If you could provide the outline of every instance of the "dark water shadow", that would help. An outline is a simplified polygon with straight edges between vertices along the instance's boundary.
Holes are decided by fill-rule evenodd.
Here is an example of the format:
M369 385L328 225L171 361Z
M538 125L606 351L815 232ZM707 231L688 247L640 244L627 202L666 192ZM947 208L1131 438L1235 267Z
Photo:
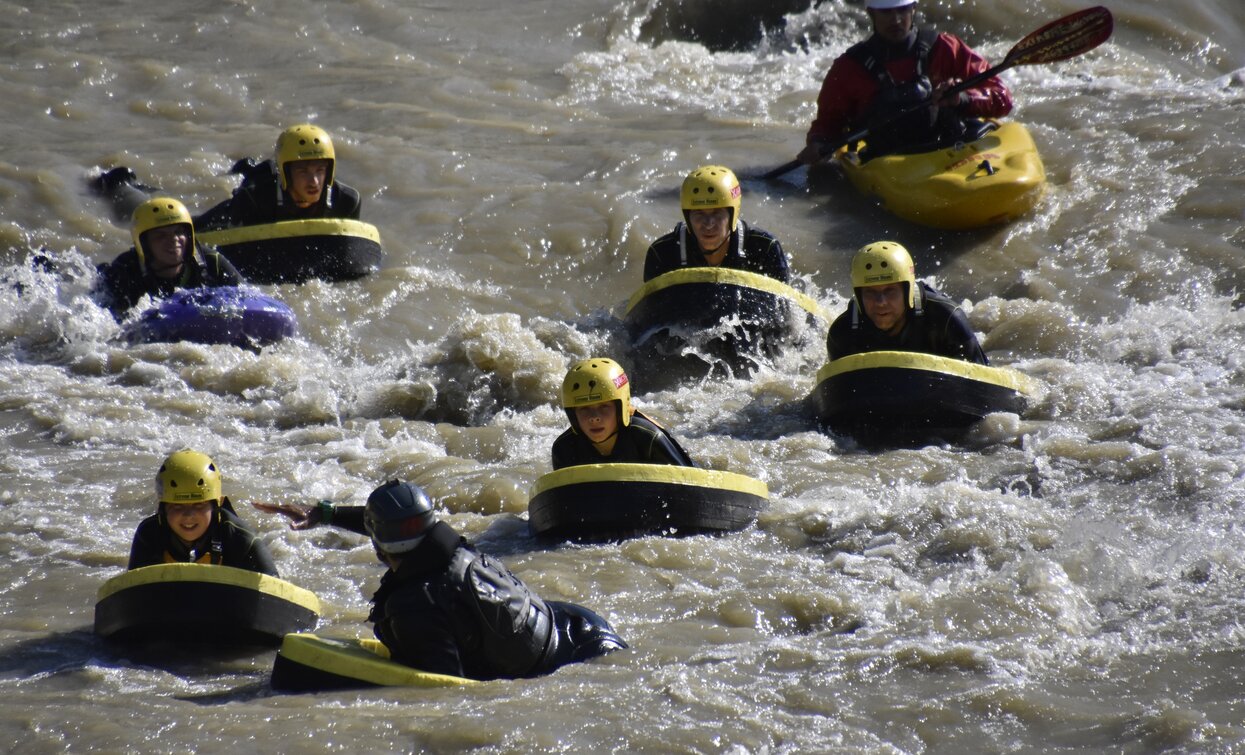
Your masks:
M20 642L0 652L0 674L23 677L79 671L89 667L125 668L130 667L153 668L179 676L196 676L221 673L220 664L273 652L272 645L224 645L176 641L131 643L115 642L99 637L90 627L42 636Z
M640 27L640 41L654 46L666 41L678 41L698 43L714 52L755 50L767 41L782 36L787 24L786 15L803 12L813 5L813 0L679 0L656 0Z

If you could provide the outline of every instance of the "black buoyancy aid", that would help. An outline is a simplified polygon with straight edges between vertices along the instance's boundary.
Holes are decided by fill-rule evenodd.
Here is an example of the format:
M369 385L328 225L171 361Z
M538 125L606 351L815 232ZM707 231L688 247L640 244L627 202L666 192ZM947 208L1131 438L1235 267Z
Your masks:
M551 609L522 582L501 564L472 549L459 548L448 568L460 590L460 603L469 617L468 626L477 626L479 634L466 643L481 654L490 668L507 677L524 677L536 671L555 640Z
M874 77L881 89L898 86L885 66L884 46L885 42L875 35L849 48L845 54L859 63ZM916 77L928 79L929 59L933 46L939 35L937 31L931 28L922 28L917 31L913 47L916 59Z
M865 116L865 124L870 131L872 151L888 151L899 144L920 142L935 138L939 131L939 110L929 102L933 87L929 77L929 66L932 49L939 35L935 29L923 28L916 32L910 50L916 61L916 74L912 80L901 83L896 82L886 67L888 56L887 43L876 35L851 47L845 54L859 63L874 79L878 87L878 93Z

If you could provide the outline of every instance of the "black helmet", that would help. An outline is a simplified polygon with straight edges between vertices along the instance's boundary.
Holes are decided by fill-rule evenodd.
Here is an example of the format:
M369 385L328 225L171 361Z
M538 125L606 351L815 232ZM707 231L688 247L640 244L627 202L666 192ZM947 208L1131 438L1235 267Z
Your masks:
M379 550L387 554L404 554L414 549L428 531L438 520L433 510L433 503L423 489L411 483L393 480L375 489L368 498L364 514L365 528Z

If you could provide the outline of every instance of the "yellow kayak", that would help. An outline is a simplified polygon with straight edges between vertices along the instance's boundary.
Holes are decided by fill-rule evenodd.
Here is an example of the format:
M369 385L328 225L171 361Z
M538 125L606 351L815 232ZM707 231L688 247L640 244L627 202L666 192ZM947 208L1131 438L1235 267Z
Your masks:
M1043 195L1046 184L1045 170L1032 138L1024 125L1013 122L999 123L977 140L932 151L910 154L891 154L863 161L857 151L839 150L836 160L852 183L865 194L878 197L887 210L908 221L940 229L963 230L1007 222L1031 210Z

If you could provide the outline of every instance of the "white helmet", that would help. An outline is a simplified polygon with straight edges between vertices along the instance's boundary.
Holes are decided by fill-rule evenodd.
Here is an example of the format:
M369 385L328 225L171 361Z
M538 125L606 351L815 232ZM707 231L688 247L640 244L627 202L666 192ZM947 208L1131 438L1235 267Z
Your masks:
M887 10L904 7L916 4L916 0L866 0L866 9L872 9Z

